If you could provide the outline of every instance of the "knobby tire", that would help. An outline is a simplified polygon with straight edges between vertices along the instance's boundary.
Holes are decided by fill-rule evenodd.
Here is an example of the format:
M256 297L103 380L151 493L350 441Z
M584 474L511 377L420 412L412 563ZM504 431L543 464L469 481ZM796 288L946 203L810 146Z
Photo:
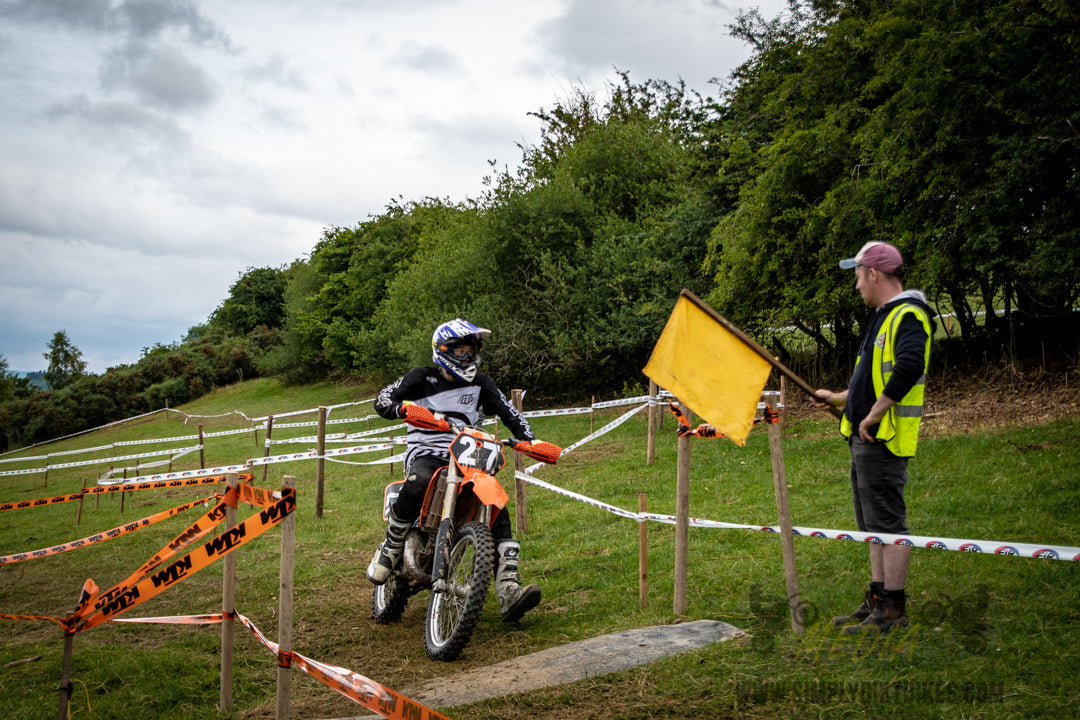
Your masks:
M457 658L464 649L477 625L484 606L488 589L493 577L495 552L493 539L489 528L481 522L470 522L460 529L451 547L446 568L446 577L451 589L444 592L432 592L429 599L425 624L425 649L430 659L440 661L451 661Z

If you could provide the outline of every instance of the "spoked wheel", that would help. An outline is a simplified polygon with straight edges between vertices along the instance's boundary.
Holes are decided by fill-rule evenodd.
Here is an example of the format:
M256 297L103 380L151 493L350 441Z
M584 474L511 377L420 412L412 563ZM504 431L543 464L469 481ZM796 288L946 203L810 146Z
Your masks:
M386 624L398 621L403 614L409 598L415 591L411 589L409 580L395 572L383 585L375 585L372 600L372 619L381 624Z
M433 660L452 661L461 653L477 625L493 575L494 555L494 542L489 528L481 522L470 522L460 529L451 548L445 571L446 580L445 588L438 592L433 589L429 598L425 627L425 645L428 656Z

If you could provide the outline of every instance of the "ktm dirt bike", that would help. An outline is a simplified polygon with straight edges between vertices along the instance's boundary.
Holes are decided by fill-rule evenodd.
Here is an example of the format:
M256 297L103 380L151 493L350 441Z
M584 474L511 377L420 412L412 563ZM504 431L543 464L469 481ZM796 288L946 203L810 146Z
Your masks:
M491 529L498 514L508 504L508 495L494 475L505 465L503 447L510 447L534 459L554 465L563 450L550 443L498 439L478 427L455 426L457 433L449 446L451 461L433 475L428 485L419 517L406 534L401 562L384 584L375 586L372 603L372 616L379 624L399 621L410 597L424 589L431 589L425 619L425 650L432 660L453 661L463 651L478 623L495 570L495 545ZM405 422L413 426L451 432L450 422L421 406L409 405ZM383 516L385 521L404 481L388 484L384 494Z

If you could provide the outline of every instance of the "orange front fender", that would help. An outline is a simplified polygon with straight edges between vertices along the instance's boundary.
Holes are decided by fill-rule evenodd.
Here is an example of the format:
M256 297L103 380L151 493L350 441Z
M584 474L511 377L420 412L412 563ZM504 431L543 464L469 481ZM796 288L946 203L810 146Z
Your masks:
M500 509L505 508L509 501L509 496L495 477L476 468L462 468L463 474L462 486L471 485L476 496L484 505L494 506Z

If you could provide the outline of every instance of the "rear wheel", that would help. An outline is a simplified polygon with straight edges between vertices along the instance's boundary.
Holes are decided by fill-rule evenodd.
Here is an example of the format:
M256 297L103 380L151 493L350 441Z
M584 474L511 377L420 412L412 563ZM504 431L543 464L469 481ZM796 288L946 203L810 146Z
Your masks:
M382 625L398 621L403 613L409 598L414 592L410 587L410 582L399 573L395 571L385 583L375 586L372 599L372 618Z
M489 585L492 579L495 553L493 539L489 528L481 522L469 522L458 532L450 550L445 572L445 587L437 592L433 589L429 599L425 627L425 650L432 660L453 661L461 653L475 629L484 605Z

